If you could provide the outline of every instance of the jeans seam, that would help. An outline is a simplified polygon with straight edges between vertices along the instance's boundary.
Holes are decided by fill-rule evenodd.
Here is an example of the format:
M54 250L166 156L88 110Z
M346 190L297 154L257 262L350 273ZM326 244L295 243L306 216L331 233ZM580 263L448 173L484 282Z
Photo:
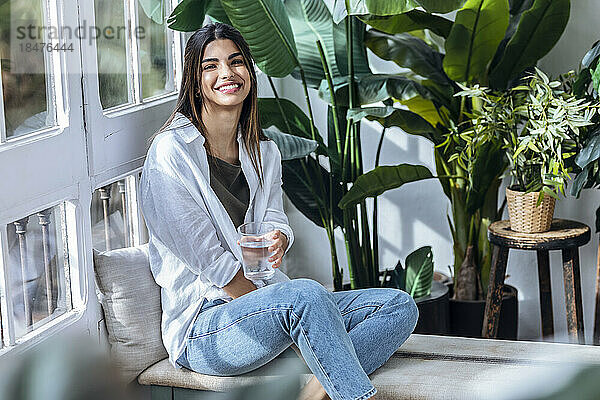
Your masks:
M368 399L377 393L377 389L374 387L361 396L356 398L355 400L364 400Z
M337 396L342 397L324 368L317 356L314 350L306 333L301 325L299 324L300 329L316 362L320 369L323 374L328 381L335 392ZM299 316L294 313L293 309L290 309L290 312L299 322L300 320Z
M384 305L382 304L366 304L350 310L344 311L346 312L341 313L342 316L344 316L352 312L359 310L363 308L370 307L374 307L376 308L375 312L376 312Z
M291 308L281 307L272 308L261 310L251 313L239 318L225 326L215 330L198 335L190 335L187 340L192 340L197 339L214 334L233 326L239 322L249 317L266 312L270 311L285 310L291 310Z

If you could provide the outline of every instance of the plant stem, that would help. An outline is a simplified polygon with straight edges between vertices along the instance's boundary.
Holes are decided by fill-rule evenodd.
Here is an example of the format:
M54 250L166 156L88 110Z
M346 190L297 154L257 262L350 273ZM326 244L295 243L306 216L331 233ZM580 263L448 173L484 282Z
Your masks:
M292 131L289 122L285 113L282 106L281 101L277 92L274 84L272 80L272 77L267 75L267 77L274 95L280 112L286 126L288 134L292 134Z
M373 265L378 265L379 258L378 243L378 196L374 196L373 205L373 212L372 216L373 226ZM380 155L384 138L386 131L387 127L384 127L381 134L376 153L375 162L375 169L379 166ZM384 276L384 283L385 281L385 274Z

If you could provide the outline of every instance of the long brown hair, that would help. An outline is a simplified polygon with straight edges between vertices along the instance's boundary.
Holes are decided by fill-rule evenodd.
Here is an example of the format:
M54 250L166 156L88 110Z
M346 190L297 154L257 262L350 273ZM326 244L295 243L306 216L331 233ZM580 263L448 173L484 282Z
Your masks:
M216 39L229 39L234 42L242 54L245 65L249 72L251 83L250 91L243 103L239 121L244 145L250 156L252 164L262 186L262 162L260 150L260 141L269 139L263 134L260 124L258 114L257 87L257 79L254 67L254 61L247 43L238 30L230 25L221 23L207 24L192 34L187 43L185 48L183 72L181 86L175 109L166 122L150 140L167 128L178 112L187 117L198 129L205 139L207 138L206 129L201 118L201 107L206 107L201 90L201 77L202 71L201 64L202 56L207 45ZM208 154L212 154L207 139L205 145Z

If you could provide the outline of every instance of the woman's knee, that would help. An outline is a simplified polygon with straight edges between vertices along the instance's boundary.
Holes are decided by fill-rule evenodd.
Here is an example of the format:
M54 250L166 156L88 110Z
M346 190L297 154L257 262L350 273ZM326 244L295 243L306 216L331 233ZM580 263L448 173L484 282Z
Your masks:
M289 294L294 296L297 298L303 298L307 300L316 300L327 297L331 296L330 292L323 286L318 282L314 280L305 278L298 278L286 282L284 288Z
M415 329L418 319L419 315L419 311L415 301L409 294L403 291L398 289L394 289L396 294L388 303L394 308L399 309L400 321L401 325L411 332Z

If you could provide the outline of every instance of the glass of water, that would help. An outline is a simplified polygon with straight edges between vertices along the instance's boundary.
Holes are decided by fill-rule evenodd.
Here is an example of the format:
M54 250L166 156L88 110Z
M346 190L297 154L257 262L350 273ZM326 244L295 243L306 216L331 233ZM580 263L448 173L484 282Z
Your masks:
M240 236L239 242L242 250L244 275L248 279L270 279L274 274L273 262L267 260L273 254L267 249L276 242L272 238L272 234L274 227L272 224L259 222L249 222L238 227L237 231Z

